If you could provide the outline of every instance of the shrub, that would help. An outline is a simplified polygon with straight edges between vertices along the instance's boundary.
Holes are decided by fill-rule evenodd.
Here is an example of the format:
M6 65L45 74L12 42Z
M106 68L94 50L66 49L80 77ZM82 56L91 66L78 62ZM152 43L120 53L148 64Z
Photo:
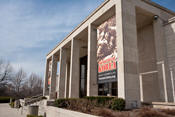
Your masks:
M83 112L87 112L87 113L91 112L94 108L106 108L111 109L111 108L115 110L124 110L125 106L125 101L123 99L119 99L112 97L86 97L82 98L77 98L63 99L59 99L55 100L55 106L61 108L66 108L72 110Z
M9 104L11 107L12 108L14 108L14 102L13 101Z
M113 110L117 110L121 111L125 109L125 100L120 98L116 98L114 99L113 99L111 107Z
M28 115L26 116L29 117L44 117L40 115L40 116Z
M43 96L42 99L47 99L47 97Z
M89 97L83 97L86 99L93 101L94 100L98 100L99 103L103 103L103 102L111 100L115 98L115 97L101 96L91 96Z
M78 99L71 98L73 99L69 99L65 102L67 105L68 109L75 110L79 110L80 102L80 100Z
M92 102L90 103L95 102L97 103L94 103L94 106L102 107L106 106L104 107L110 108L111 102L114 98L114 97L100 96L95 96L97 97L93 96L89 96L91 97L83 97L86 99L90 101Z
M10 97L0 97L0 103L9 103L10 101Z
M68 107L69 101L69 99L57 99L55 102L55 106L62 108L64 108Z

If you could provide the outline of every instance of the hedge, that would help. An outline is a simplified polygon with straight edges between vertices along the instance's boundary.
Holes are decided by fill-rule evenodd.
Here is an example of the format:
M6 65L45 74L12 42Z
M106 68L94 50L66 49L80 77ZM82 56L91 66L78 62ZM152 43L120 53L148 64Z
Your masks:
M12 102L8 104L12 107L10 108L14 108L14 102Z
M12 97L0 97L0 103L9 103L10 102L10 98Z
M37 116L31 115L27 115L27 117L44 117L42 116Z
M110 101L116 97L114 97L100 96L92 96L88 97L84 97L84 98L89 100L92 101L97 101L97 103L101 105L105 105L105 104L110 102L108 101Z
M117 110L121 111L125 109L125 100L120 98L115 98L117 99L113 99L112 104L111 106L113 110Z
M67 105L71 102L68 102L72 99L68 99L67 98L63 99L59 99L55 100L55 106L62 108L65 108L69 106Z
M125 100L120 98L112 97L102 96L104 97L100 96L95 96L97 97L92 97L76 98L72 98L68 99L68 98L59 99L55 100L55 106L61 108L67 108L77 110L75 109L81 107L86 108L95 108L93 107L107 108L115 110L120 110L120 111L125 109Z

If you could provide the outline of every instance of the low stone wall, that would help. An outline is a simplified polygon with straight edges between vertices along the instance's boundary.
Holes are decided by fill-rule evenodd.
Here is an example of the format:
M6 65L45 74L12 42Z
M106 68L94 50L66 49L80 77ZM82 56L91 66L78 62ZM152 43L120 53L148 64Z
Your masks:
M171 103L161 102L152 102L152 104L153 108L166 109L175 109L175 103Z
M91 115L78 112L68 110L55 107L49 106L47 106L47 108L46 117L98 117L96 116Z

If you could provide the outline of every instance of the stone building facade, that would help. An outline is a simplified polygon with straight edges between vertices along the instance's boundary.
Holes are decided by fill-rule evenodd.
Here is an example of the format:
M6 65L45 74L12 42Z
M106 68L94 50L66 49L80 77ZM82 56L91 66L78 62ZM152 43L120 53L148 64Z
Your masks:
M50 99L63 98L79 98L85 96L92 96L109 95L120 97L125 99L127 108L139 107L142 102L171 102L175 101L174 92L175 66L175 13L149 0L107 0L101 5L79 25L62 41L47 55L44 88L44 95L49 96Z

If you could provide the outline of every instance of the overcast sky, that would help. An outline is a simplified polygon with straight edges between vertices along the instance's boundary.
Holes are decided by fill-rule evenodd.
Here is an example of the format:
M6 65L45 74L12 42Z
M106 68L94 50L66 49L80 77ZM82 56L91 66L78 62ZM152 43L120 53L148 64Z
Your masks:
M0 0L0 58L10 61L14 68L17 69L21 67L28 73L35 72L42 76L44 75L46 54L53 48L70 32L84 19L96 8L104 1L102 0ZM170 9L175 11L175 0L152 0Z

